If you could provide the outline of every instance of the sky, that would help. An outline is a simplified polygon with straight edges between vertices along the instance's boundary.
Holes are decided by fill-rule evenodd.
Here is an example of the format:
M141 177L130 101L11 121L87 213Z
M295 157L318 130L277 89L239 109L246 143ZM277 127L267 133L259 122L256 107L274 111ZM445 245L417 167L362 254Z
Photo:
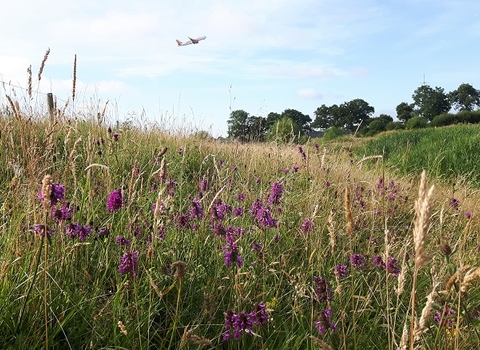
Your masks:
M174 129L205 130L215 137L227 135L230 111L241 109L252 115L265 117L271 112L281 113L286 109L295 109L314 118L314 111L323 104L329 106L361 98L375 108L375 115L388 114L395 118L395 107L402 102L411 103L413 91L424 83L451 91L466 82L480 89L479 47L480 35L480 2L476 0L282 0L139 0L135 1L115 0L25 0L7 1L3 0L0 19L0 105L6 105L6 95L26 96L27 68L32 65L34 100L25 103L44 105L44 94L52 92L62 106L69 99L69 113L78 115L101 112L107 102L106 116L111 122L131 120L142 125L151 123ZM187 41L189 37L207 36L197 45L178 47L175 40ZM73 55L77 55L76 84L76 99L72 102ZM50 52L39 82L37 76L44 54L49 47Z

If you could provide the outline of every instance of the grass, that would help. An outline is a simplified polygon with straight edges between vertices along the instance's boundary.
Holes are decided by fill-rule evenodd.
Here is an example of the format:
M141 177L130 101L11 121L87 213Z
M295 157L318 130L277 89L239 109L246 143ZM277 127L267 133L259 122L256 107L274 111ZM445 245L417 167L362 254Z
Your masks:
M470 349L480 345L479 241L478 192L474 186L458 182L454 189L443 184L446 176L472 173L476 169L453 157L446 169L442 162L448 155L443 129L391 134L372 141L344 147L328 144L297 147L290 145L221 143L213 140L170 134L154 126L147 128L105 125L104 116L81 120L58 114L53 119L40 113L28 117L19 104L11 100L0 120L0 348L103 349L243 349L254 348L277 349ZM462 135L479 131L474 127L449 128L449 139L469 157L474 157L474 139L461 139ZM443 145L427 149L424 140L444 140ZM413 155L435 160L433 169L424 161L409 159ZM378 160L366 170L364 164ZM350 150L362 150L358 157Z
M480 157L476 151L480 146L480 141L479 137L480 129L479 125L470 125L461 124L452 126L439 128L432 128L404 131L398 131L384 134L367 142L357 149L357 155L383 155L386 163L396 167L404 174L418 173L428 168L430 176L441 179L447 183L462 182L467 181L478 187L480 183Z

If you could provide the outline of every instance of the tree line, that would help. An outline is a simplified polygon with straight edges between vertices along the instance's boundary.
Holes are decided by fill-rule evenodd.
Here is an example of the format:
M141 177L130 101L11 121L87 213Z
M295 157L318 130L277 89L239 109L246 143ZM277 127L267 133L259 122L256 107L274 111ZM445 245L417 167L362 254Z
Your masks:
M467 123L480 123L480 90L476 89L470 84L463 83L455 90L447 93L442 87L433 88L425 83L415 90L412 96L413 103L401 102L396 108L396 121L392 116L384 114L374 117L375 109L368 102L358 98L338 105L334 104L330 106L323 104L315 110L313 118L294 109L287 109L280 113L271 112L265 117L251 115L243 110L237 110L231 111L228 123L228 137L243 142L260 142L267 141L288 142L292 141L301 143L309 137L322 134L329 137L343 134L354 133L359 136L371 136L380 132L388 130L424 127L428 125L439 126L462 122Z

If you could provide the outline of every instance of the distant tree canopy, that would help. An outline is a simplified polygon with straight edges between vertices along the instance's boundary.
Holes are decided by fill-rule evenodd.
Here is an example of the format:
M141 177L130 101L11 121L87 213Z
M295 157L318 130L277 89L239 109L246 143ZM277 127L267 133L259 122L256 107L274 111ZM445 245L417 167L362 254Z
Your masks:
M431 126L440 126L455 123L480 123L480 90L475 89L471 84L463 83L456 90L446 93L442 87L433 88L428 85L424 84L417 88L412 95L413 103L402 102L396 106L397 122L390 116L382 113L377 117L373 117L375 109L362 99L358 98L338 105L334 104L330 106L323 104L314 111L314 119L294 109L286 109L282 113L270 112L266 117L258 116L252 116L244 110L236 110L231 112L228 122L228 137L244 142L260 142L270 140L278 142L299 142L305 140L319 129L323 132L330 130L330 134L337 136L357 132L357 135L374 135L382 131ZM449 111L453 108L459 112L455 115Z
M480 90L475 89L472 85L463 83L455 90L449 93L448 97L454 109L461 111L471 111L475 109L475 107L480 107Z
M327 106L324 104L318 108L314 113L316 118L310 126L314 128L327 129L333 127L341 128L351 132L355 132L358 126L368 120L374 112L374 107L370 106L367 102L361 99L354 99L354 100L338 105Z
M423 117L431 121L436 116L440 114L448 112L451 108L451 105L447 95L442 87L437 87L433 88L428 85L422 85L413 92L412 99L414 100L415 110L418 115Z

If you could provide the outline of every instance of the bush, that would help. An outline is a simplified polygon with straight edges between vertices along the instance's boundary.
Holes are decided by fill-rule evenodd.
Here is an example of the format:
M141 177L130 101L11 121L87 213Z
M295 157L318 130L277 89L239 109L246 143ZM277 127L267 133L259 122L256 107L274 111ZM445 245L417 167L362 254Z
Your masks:
M330 141L342 136L346 134L345 133L343 129L336 127L332 127L328 129L325 132L323 137L324 141Z
M397 121L395 122L391 122L386 125L386 129L387 131L392 130L401 130L405 129L405 124L403 122Z
M407 121L405 125L406 127L406 129L419 129L427 127L428 122L426 118L418 116L415 116Z
M445 113L438 115L432 120L431 125L432 126L436 127L445 126L457 123L455 115L450 113Z

